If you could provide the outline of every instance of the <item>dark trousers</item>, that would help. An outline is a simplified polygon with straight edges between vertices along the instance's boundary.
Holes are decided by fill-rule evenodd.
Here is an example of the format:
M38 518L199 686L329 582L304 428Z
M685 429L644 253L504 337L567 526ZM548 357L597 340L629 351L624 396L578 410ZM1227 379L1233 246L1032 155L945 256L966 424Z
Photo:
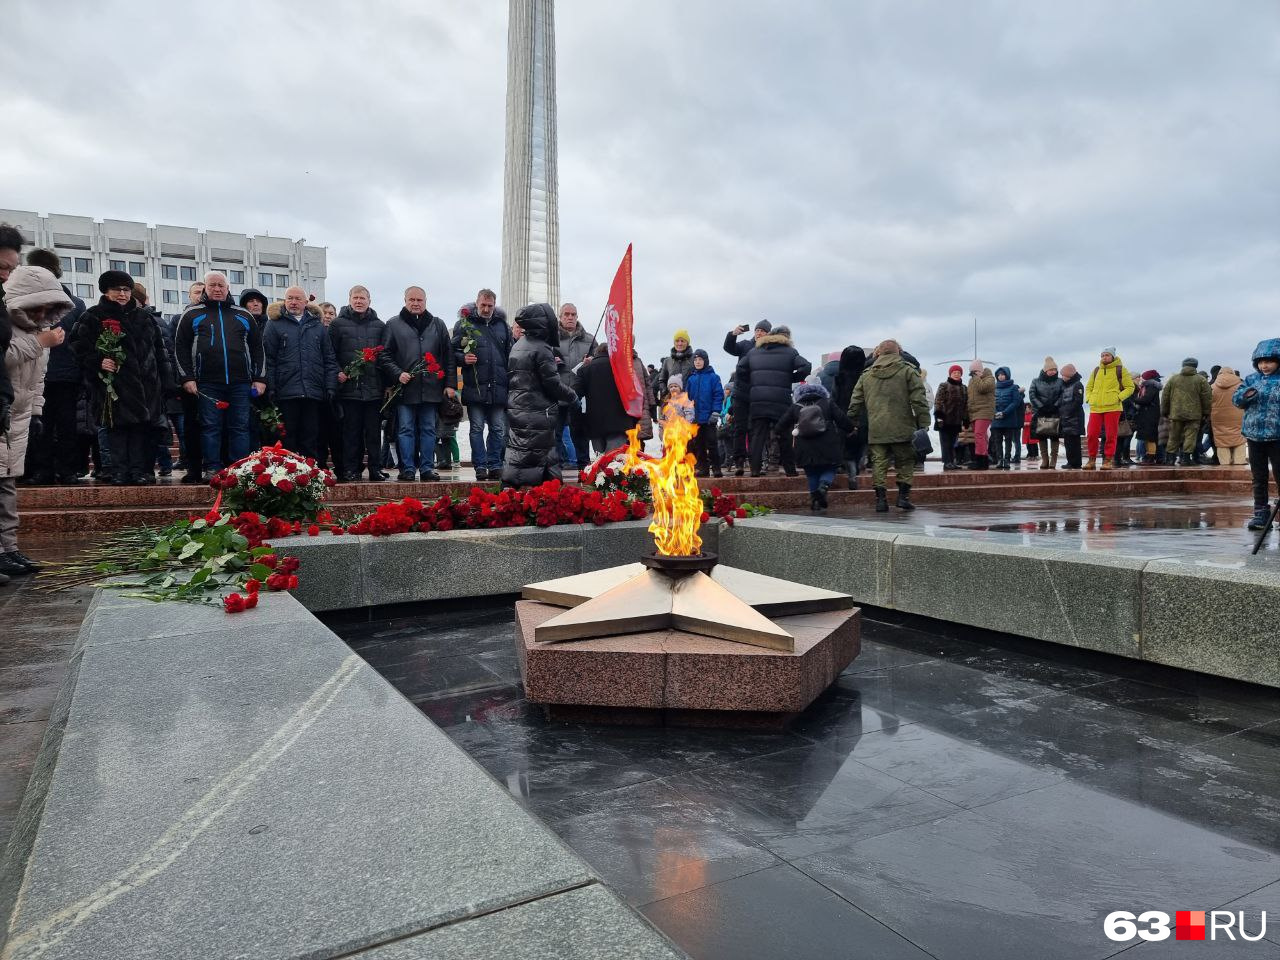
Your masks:
M1063 435L1061 439L1067 466L1079 469L1082 465L1082 452L1081 435Z
M343 464L347 477L359 477L363 461L367 460L368 471L371 480L380 473L381 453L381 434L382 416L379 401L343 400Z
M752 473L761 473L763 460L778 421L770 418L752 418L751 423L749 453ZM779 452L782 465L787 469L794 469L794 449L788 436L785 442L779 443Z
M44 483L54 478L61 481L78 475L79 446L80 442L76 427L77 409L81 388L80 383L46 382L44 390L43 432L36 442L31 444L27 457L26 474Z
M568 423L571 437L577 460L578 469L585 469L591 461L589 453L589 436L585 416L576 406L570 410Z
M203 452L201 418L199 412L200 397L188 393L184 390L181 395L184 443L183 441L185 464L188 476L199 476L203 471Z
M941 456L943 464L956 463L956 444L960 431L959 427L944 427L938 430L941 450Z
M746 403L731 403L730 414L733 420L732 439L733 445L732 460L735 466L744 463L747 459L747 447L750 430L749 407Z
M713 468L718 471L722 468L717 435L717 427L711 423L698 424L698 431L691 443L691 449L696 459L696 471L706 471Z
M1016 452L1020 452L1020 428L993 428L993 438L1001 460L1006 461L1011 460Z
M1255 508L1266 507L1269 501L1269 485L1268 468L1280 488L1280 441L1257 441L1251 439L1247 441Z
M332 401L324 404L321 409L320 422L322 455L321 459L331 466L335 474L340 477L344 475L343 459L342 418L338 414L337 401Z
M136 480L147 474L153 474L153 459L155 439L155 429L153 425L144 425L113 427L109 429L109 440L115 477L127 482Z
M323 401L303 398L281 399L277 404L285 431L283 440L285 447L304 457L321 458L320 435L321 410L324 405Z

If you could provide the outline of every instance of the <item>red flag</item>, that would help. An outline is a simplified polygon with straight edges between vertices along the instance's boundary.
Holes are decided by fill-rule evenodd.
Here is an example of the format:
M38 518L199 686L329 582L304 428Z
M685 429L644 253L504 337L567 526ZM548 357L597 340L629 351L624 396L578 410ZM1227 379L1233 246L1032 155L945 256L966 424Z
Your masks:
M604 324L612 372L623 407L629 416L639 418L643 415L645 406L644 390L636 374L633 355L634 339L633 333L632 264L632 247L630 243L611 286L604 318Z

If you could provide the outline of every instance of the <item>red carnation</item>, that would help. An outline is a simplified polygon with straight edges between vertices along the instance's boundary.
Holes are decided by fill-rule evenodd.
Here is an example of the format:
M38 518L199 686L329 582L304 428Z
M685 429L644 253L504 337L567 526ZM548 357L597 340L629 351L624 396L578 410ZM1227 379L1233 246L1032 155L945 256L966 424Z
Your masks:
M253 594L257 593L261 587L261 581L254 578L252 578L246 581L245 588L248 593Z
M227 613L236 613L241 612L246 609L246 600L242 595L237 592L230 594L223 599L224 609Z
M747 513L744 508L739 507L735 512L735 516L739 518L747 518Z
M245 599L245 609L251 609L256 607L258 603L258 592L251 592Z
M216 409L220 410L224 410L229 409L230 405L229 401L221 400L216 400L215 405Z
M701 512L700 521L701 523L705 523L709 521L711 515L707 512Z
M307 529L308 535L313 537L318 536L320 531L318 526L312 523Z

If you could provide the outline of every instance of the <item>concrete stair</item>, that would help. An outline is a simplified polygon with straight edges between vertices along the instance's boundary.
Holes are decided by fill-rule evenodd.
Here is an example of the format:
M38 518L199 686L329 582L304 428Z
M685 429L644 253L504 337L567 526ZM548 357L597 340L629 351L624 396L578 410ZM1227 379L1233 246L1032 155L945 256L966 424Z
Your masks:
M912 499L921 504L964 502L1103 498L1180 494L1223 494L1247 497L1251 487L1246 467L1211 467L1189 468L1139 467L1101 471L1041 470L1033 466L1009 471L942 471L932 462L915 479ZM113 530L141 524L163 525L191 514L207 511L214 501L214 491L168 480L149 487L117 487L87 482L72 486L19 487L20 533L38 536ZM465 495L475 483L468 468L441 483L360 482L333 487L327 502L333 515L347 519L373 510L378 504L411 496L430 501L447 492ZM783 510L808 510L809 500L805 478L774 474L758 478L729 476L699 481L704 489L716 487L750 502ZM862 475L858 491L847 491L845 478L839 476L828 497L833 508L869 508L874 496L868 475ZM484 487L496 489L496 483L484 483Z

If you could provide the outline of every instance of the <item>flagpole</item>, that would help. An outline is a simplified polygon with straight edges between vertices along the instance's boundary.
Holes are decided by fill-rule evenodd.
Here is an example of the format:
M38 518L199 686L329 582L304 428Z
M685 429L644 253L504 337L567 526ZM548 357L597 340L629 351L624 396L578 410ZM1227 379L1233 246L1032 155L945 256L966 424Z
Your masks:
M605 318L608 309L607 305L602 310L597 326L592 336L592 340L595 340L596 336L599 332Z

